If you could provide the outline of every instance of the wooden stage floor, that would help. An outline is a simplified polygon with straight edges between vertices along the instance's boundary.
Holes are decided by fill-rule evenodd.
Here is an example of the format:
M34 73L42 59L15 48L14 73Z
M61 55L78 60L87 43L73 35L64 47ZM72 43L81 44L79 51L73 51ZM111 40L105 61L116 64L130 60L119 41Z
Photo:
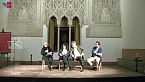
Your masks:
M66 78L117 78L132 77L130 78L135 77L144 77L145 75L129 70L115 65L111 66L103 66L103 67L100 71L96 71L88 69L84 69L84 72L80 72L80 68L76 68L71 71L65 70L66 71L59 70L55 68L54 67L52 71L47 70L49 69L47 68L43 70L41 69L41 65L15 65L11 66L8 66L0 69L0 77L3 78L3 77L6 78L6 77L10 78L14 77L18 78L18 77L22 78L20 77L27 78L54 78L52 79L59 78L63 78L61 79Z

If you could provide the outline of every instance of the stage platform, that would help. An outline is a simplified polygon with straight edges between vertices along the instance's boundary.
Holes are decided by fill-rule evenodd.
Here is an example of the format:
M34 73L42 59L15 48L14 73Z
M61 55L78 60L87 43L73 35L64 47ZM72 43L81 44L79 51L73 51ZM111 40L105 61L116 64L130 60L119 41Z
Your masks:
M53 68L52 72L51 70L50 72L47 67L43 70L41 69L41 65L12 65L0 69L0 76L2 80L7 80L11 81L12 80L16 80L21 82L21 80L25 81L34 81L36 80L37 82L39 81L51 79L52 80L61 80L72 79L74 80L79 79L87 81L93 80L93 81L97 80L102 81L100 80L106 81L106 80L110 81L114 80L116 81L117 80L122 79L122 81L124 77L124 79L137 80L144 80L144 77L145 75L139 73L123 68L116 65L108 66L103 66L103 68L99 71L97 71L89 69L84 69L84 72L80 72L80 68L75 67L72 71L68 71L67 69L64 71L56 69L58 68ZM115 80L115 77L117 79ZM23 80L24 78L25 80Z

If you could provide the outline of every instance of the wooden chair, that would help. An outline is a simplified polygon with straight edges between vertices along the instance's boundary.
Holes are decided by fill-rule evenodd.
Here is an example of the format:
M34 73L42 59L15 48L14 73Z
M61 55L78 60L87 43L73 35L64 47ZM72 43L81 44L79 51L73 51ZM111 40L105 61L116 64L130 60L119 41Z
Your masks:
M64 60L59 60L60 62L59 61L59 66L58 67L60 71L62 66L63 67L62 63L63 61Z
M60 71L63 66L63 60L59 60L59 64L58 67ZM66 66L68 65L64 66L68 68L66 69L70 69Z
M42 64L41 67L43 71L46 67L45 62L46 61L42 60Z
M74 64L72 64L72 68L76 68L74 67L79 68L82 70L82 66L81 66L79 61L76 60L71 62Z
M97 71L100 71L102 68L102 62L100 62L98 63L95 59L94 62L95 63L94 66L96 67Z

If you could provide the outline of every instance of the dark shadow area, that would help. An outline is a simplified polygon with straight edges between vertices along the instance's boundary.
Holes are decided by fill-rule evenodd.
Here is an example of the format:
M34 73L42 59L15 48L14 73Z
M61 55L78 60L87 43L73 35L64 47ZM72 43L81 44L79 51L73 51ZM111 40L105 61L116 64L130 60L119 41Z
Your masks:
M138 77L115 77L111 78L113 77L109 78L110 77L106 78L37 78L23 77L0 77L0 81L13 82L11 81L18 82L47 82L45 81L49 82L47 81L52 82L115 82L120 81L135 82L143 82L145 79L145 77L141 76L136 76Z

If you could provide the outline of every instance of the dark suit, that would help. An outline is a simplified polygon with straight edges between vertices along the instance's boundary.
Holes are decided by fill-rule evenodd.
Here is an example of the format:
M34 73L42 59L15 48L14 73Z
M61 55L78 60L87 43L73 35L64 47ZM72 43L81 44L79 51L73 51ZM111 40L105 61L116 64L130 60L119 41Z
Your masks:
M96 53L93 52L96 51L97 47L93 47L92 52L92 56L91 57L97 56L101 59L99 60L102 61L102 56L95 54L98 53L102 53L102 48L100 46Z
M49 70L53 70L51 68L51 66L53 62L53 52L51 48L49 47L43 47L41 50L41 55L43 55L42 60L44 60L48 66ZM52 52L52 55L47 55L47 52L44 51L49 50L47 51Z

